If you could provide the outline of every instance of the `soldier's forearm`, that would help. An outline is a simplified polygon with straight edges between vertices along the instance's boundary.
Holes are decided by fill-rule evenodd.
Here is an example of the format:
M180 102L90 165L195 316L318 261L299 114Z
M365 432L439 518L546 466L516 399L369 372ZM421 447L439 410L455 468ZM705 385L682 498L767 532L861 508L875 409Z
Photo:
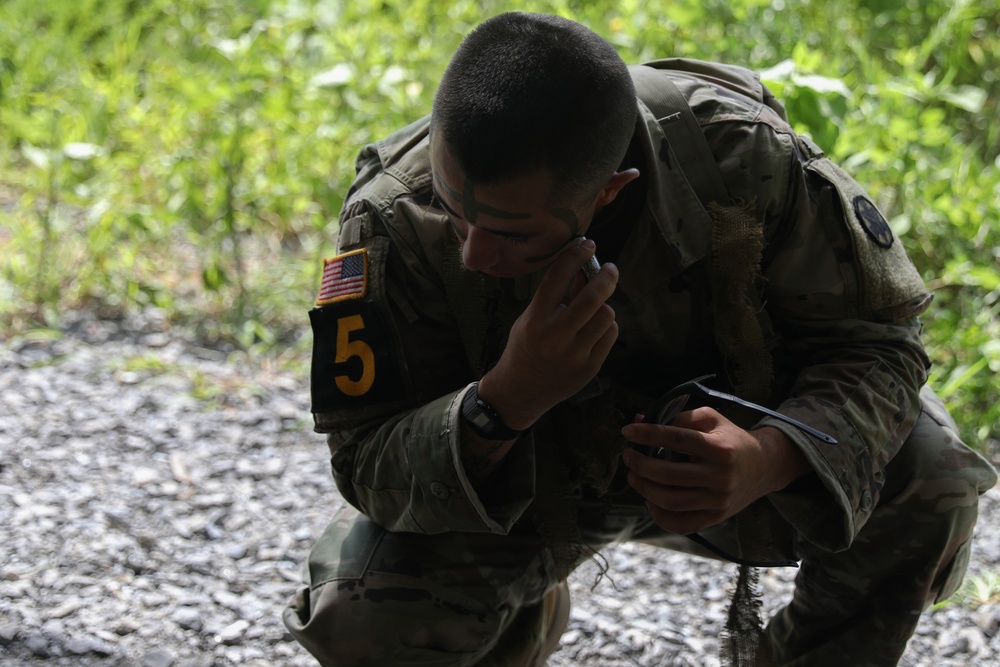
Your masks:
M514 444L517 439L505 440L495 440L483 438L474 432L463 420L461 431L461 463L470 482L479 490L483 490Z
M781 431L776 428L766 426L750 431L760 444L768 464L767 468L769 472L770 480L767 486L774 492L784 489L797 479L811 471L808 461L793 441Z

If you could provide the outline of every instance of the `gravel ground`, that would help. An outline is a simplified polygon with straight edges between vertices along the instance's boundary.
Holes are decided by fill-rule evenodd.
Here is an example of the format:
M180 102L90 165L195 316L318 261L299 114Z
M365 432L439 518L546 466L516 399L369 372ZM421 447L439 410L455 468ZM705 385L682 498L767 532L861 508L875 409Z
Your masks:
M298 569L313 539L342 503L331 481L322 438L310 431L306 377L180 341L152 315L114 324L78 316L62 337L23 339L0 344L0 526L0 664L166 667L261 666L314 667L316 663L286 634L280 612L297 587ZM637 545L623 545L604 551L611 574L593 588L597 567L585 565L570 579L575 606L561 648L549 662L553 667L719 666L717 636L723 623L735 567ZM1000 665L1000 492L986 495L970 572L980 584L992 583L980 601L971 593L926 615L901 664L908 667ZM761 575L765 613L776 609L791 591L790 570L772 570Z

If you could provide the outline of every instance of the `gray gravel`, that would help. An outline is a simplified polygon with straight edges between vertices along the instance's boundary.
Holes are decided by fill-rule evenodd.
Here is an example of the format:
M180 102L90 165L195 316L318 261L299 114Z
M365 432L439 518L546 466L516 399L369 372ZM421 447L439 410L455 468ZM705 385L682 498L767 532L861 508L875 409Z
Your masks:
M82 315L71 317L66 336L19 338L0 345L0 618L0 665L119 665L149 667L270 666L307 667L317 664L284 632L279 613L297 586L299 568L313 539L342 502L331 482L323 439L310 431L306 371L289 371L181 341L153 313L124 322L99 322ZM597 566L584 566L570 579L575 604L569 628L550 666L719 666L717 636L722 626L735 567L637 545L623 545L604 551L610 574L593 588ZM986 495L970 572L981 591L970 585L958 600L927 613L901 664L908 667L1000 665L1000 493ZM791 570L762 572L764 611L774 611L790 593Z

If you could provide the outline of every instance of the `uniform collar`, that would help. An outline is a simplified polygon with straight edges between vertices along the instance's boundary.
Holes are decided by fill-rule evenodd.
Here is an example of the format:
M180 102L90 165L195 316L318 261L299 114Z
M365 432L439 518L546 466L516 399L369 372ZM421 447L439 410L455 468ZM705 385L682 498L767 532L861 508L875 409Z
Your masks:
M639 167L646 184L646 199L616 262L620 271L619 292L629 299L645 294L710 254L712 220L676 162L658 120L640 100L635 139L643 149L643 164ZM516 279L518 298L529 298L545 273L541 271ZM601 260L599 247L596 256Z
M660 262L667 260L671 274L680 272L709 255L711 247L712 220L675 160L659 122L650 110L639 101L640 116L636 132L645 151L647 183L646 205L642 213L643 217L647 216L666 245L668 251L665 257L660 258Z

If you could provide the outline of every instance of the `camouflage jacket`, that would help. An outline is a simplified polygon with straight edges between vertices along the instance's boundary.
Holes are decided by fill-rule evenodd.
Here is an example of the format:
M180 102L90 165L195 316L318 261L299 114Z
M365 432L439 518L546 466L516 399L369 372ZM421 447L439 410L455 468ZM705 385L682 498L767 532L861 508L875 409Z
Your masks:
M469 386L500 356L510 326L529 301L542 273L502 281L464 270L459 245L445 215L432 202L427 117L364 149L357 159L357 177L345 201L338 240L338 257L327 261L325 291L310 314L314 332L312 388L316 430L327 433L336 484L346 499L387 529L431 533L450 531L510 531L535 498L535 449L582 434L613 434L651 399L678 383L709 372L728 379L733 361L720 352L713 327L712 219L667 143L660 119L642 102L634 143L641 147L646 199L616 260L621 275L613 301L620 337L597 379L566 404L567 413L548 415L518 441L494 477L488 496L479 496L466 477L459 459L460 403ZM761 422L782 429L803 451L815 472L768 499L810 541L834 550L847 547L878 500L883 470L905 440L921 410L918 395L928 367L916 318L930 300L917 274L880 213L860 187L807 140L796 135L755 77L748 76L742 88L719 84L710 64L670 59L659 64L688 101L707 140L732 201L748 205L763 232L764 245L755 289L765 343L775 367L771 407L834 436L839 444L826 445L776 420ZM563 430L569 422L583 426L572 436Z

